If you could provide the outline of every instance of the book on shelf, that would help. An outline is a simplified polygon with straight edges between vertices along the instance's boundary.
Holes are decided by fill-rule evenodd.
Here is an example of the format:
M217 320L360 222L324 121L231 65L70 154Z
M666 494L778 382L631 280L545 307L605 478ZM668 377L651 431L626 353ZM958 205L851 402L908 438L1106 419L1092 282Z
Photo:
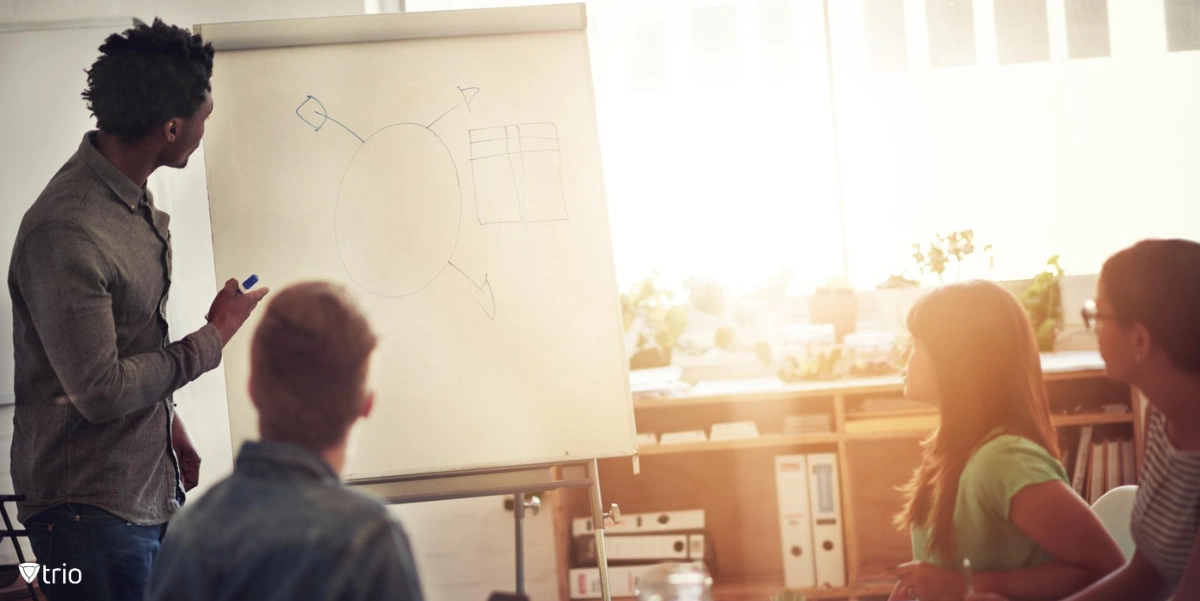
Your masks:
M1091 446L1088 478L1089 482L1087 500L1089 504L1093 504L1106 492L1105 485L1105 477L1106 471L1105 464L1107 455L1106 450L1106 442L1100 441L1096 442L1094 441Z
M1131 439L1125 439L1120 442L1121 448L1121 472L1122 474L1121 485L1136 485L1138 481L1137 478L1137 466L1136 462L1134 441Z
M1108 491L1120 486L1137 484L1137 471L1134 442L1131 438L1113 438L1102 440L1097 439L1092 426L1085 426L1082 430L1075 452L1064 455L1065 460L1069 455L1074 460L1072 486L1081 497L1090 504L1095 502Z
M1086 488L1089 451L1094 430L1094 426L1090 425L1086 425L1081 428L1079 441L1075 456L1075 468L1072 480L1072 486L1081 497L1087 498Z
M1122 481L1121 448L1121 442L1117 440L1105 442L1105 477L1104 488L1105 492L1121 485Z

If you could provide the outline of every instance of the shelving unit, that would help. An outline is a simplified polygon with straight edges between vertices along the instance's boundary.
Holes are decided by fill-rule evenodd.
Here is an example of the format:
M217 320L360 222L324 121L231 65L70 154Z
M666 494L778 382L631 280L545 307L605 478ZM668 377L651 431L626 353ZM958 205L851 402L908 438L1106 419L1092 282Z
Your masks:
M869 413L857 409L864 399L902 397L903 381L896 376L785 384L776 380L738 380L697 384L691 394L667 398L644 398L633 401L639 432L662 432L709 429L713 423L754 420L763 436L754 439L643 446L636 462L624 457L599 462L604 502L616 502L626 514L703 508L714 554L714 601L768 601L785 589L774 477L774 456L787 453L831 451L838 452L848 586L836 589L797 590L808 599L886 599L894 584L890 569L912 558L908 534L897 531L890 521L903 502L897 487L906 482L920 458L919 442L937 427L938 414L927 410ZM1055 424L1066 451L1082 425L1096 425L1098 434L1133 437L1139 466L1143 447L1141 397L1128 387L1105 379L1098 356L1044 356L1043 364ZM590 514L587 497L565 490L556 503L555 522L562 599L567 599L571 518ZM828 433L780 435L785 416L804 413L830 413L834 430ZM1100 406L1119 403L1130 407L1127 413L1103 413Z
M936 414L925 413L922 417L929 416L928 425L918 428L893 427L873 432L860 432L792 435L767 435L752 439L724 441L716 441L648 446L639 449L640 457L758 448L790 448L835 443L850 440L869 440L883 438L892 438L903 435L920 436L930 433L936 426L938 421ZM1086 413L1082 414L1052 416L1053 423L1056 428L1072 426L1133 423L1134 417L1131 413L1121 414Z

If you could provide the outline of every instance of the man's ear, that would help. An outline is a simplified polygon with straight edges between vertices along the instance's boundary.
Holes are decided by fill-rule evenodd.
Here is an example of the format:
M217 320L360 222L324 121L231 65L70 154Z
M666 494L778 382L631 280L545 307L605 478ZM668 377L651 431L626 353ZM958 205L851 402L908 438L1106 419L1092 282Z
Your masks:
M364 401L357 417L364 419L368 417L373 409L375 399L375 395L374 391L368 391L365 396Z
M163 133L165 140L169 143L174 143L183 130L183 121L177 118L172 118L163 125Z

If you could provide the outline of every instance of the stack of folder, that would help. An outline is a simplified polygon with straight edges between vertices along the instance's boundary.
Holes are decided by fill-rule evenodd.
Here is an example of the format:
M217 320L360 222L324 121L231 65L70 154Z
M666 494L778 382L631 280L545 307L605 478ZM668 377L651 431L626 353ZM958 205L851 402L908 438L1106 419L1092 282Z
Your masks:
M613 597L634 596L641 578L651 567L664 562L704 562L713 572L712 551L704 527L704 510L690 510L658 513L625 514L620 524L605 526L605 547L607 558L610 591ZM571 599L600 598L598 559L594 535L594 524L590 518L577 518L572 523L572 563L574 567L569 574Z

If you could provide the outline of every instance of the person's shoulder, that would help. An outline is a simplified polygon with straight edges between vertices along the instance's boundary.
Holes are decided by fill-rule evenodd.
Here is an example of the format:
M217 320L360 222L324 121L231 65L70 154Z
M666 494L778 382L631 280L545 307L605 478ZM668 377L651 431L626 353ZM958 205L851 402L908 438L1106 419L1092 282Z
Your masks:
M984 457L1015 453L1031 453L1050 455L1043 447L1031 439L1019 435L1003 433L999 434L984 442L979 448L977 453Z
M401 524L391 514L381 500L353 488L343 486L330 491L336 498L334 519L339 525L339 530L347 538L346 543L352 547L365 545L390 544L396 536L407 544L407 536Z
M1043 446L1026 437L1010 434L1000 434L986 441L977 449L968 462L966 471L981 475L995 476L1005 471L1017 470L1028 471L1035 468L1051 471L1055 473L1063 472L1061 465Z
M386 507L381 500L354 487L343 485L335 488L337 494L342 498L345 505L350 511L365 517L375 517L388 515Z
M385 505L379 500L343 484L323 484L304 487L303 494L306 502L292 507L298 510L313 513L315 519L332 524L336 524L338 529L346 531L355 531L360 528L388 518L389 514Z
M1167 421L1165 416L1156 408L1150 405L1146 412L1146 418L1149 425L1147 436L1150 438L1165 438Z
M26 212L21 223L19 237L23 237L47 225L55 224L89 230L91 222L86 216L86 208L97 204L92 201L96 195L103 193L101 182L89 176L90 169L80 161L73 158L56 173Z

